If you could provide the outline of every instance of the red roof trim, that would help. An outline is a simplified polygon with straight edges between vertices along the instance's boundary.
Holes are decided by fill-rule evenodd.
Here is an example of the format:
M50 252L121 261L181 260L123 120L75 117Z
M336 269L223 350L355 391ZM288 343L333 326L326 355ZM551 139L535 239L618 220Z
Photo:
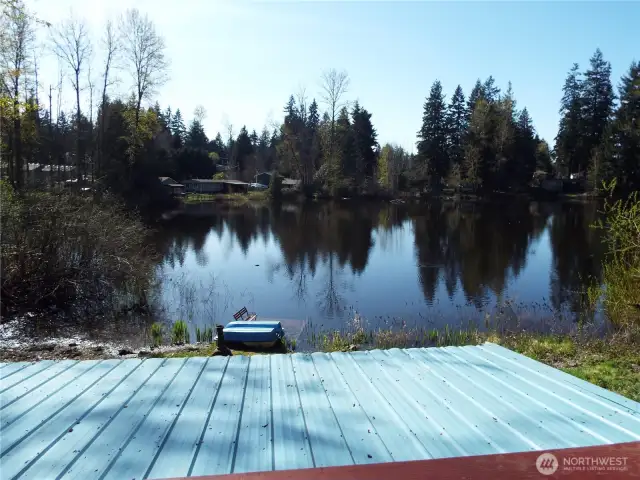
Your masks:
M194 477L189 478L203 480L407 480L427 479L439 480L493 480L497 479L514 480L520 479L571 478L586 480L594 478L623 479L640 476L640 442L632 442L619 444L591 447L480 456L463 457L405 462L400 462L308 469ZM542 475L536 467L536 459L544 452L553 453L556 457L559 465L554 474ZM598 467L579 466L580 458L585 459L601 458L603 463L614 457L616 463L624 462L625 466L620 466L615 470ZM583 460L583 464L594 460ZM565 467L565 461L570 463Z

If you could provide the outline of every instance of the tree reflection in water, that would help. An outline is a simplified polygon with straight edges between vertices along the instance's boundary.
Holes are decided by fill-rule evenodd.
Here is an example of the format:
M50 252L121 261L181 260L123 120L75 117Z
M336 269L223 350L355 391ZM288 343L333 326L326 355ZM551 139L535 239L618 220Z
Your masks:
M369 269L372 258L401 270L402 292L411 292L417 279L423 299L413 298L414 314L421 317L425 309L437 305L452 309L462 303L482 313L493 303L508 300L511 286L527 271L535 271L525 276L528 284L520 288L531 303L545 304L548 297L550 311L580 312L584 310L586 285L591 281L599 281L602 250L599 232L588 227L598 216L597 205L589 203L551 203L509 200L498 202L434 202L418 205L398 205L370 202L317 203L298 205L223 208L212 204L185 205L185 212L162 226L156 237L157 246L164 255L166 268L183 271L190 268L184 260L191 252L198 268L216 270L212 262L223 248L225 258L239 251L245 259L263 249L262 258L269 256L266 272L261 278L274 288L286 289L290 300L298 304L298 311L317 318L343 318L356 296L365 303L381 304L380 294L390 280L379 268ZM383 299L386 311L406 314L405 300L389 295ZM277 310L277 305L269 305L270 299L255 291L256 302L268 310ZM402 255L412 246L415 259L409 264ZM358 290L364 279L372 292ZM234 268L250 268L238 261ZM226 238L229 242L225 248L221 242Z

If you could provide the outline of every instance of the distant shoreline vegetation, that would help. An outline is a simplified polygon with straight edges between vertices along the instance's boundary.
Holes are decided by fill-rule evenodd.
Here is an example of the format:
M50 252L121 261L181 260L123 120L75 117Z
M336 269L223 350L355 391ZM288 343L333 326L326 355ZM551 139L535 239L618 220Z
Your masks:
M179 108L152 102L156 91L169 80L169 62L164 37L149 17L135 8L126 10L120 20L107 22L100 33L105 41L92 46L87 20L72 16L55 25L47 25L20 0L1 0L3 41L0 45L0 67L5 81L0 88L0 133L2 174L17 192L26 187L42 190L65 188L81 192L90 189L120 198L129 209L143 212L175 206L170 189L160 183L160 176L181 180L222 176L254 184L262 173L276 173L299 182L299 194L305 197L396 197L400 194L437 196L452 191L484 196L495 192L524 193L531 191L574 194L600 190L601 183L616 178L619 192L640 190L640 171L637 166L640 143L640 128L636 120L640 115L640 64L633 61L614 89L610 64L597 49L584 70L573 64L562 86L561 117L554 146L539 137L526 106L517 107L515 88L508 82L501 88L493 76L477 81L467 95L458 84L447 99L442 83L434 81L424 101L422 121L416 119L416 154L394 144L379 144L374 114L353 98L358 97L357 85L352 85L347 72L329 69L322 73L318 100L302 91L286 100L282 119L260 131L230 123L225 132L205 133L206 108L198 105L188 122ZM43 78L37 68L45 57L59 57L63 80ZM130 78L126 95L119 95L113 86L116 75ZM75 94L73 108L55 108L66 92ZM153 45L141 66L134 52L144 45ZM47 32L45 46L36 43L36 31ZM40 89L55 82L50 98ZM279 201L279 186L270 198Z

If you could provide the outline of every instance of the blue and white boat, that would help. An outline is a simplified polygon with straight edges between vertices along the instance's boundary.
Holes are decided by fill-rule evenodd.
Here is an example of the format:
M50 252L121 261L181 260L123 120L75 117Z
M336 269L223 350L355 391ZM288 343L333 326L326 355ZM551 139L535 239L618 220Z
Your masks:
M271 347L284 338L284 331L280 321L261 321L253 320L251 321L233 321L227 324L223 330L225 342L232 343L240 343L250 347L265 348Z

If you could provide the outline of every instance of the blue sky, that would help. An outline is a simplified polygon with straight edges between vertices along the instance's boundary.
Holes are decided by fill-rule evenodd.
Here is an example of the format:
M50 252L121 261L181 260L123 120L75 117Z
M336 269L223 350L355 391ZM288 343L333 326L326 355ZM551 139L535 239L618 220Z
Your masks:
M612 65L612 79L615 86L633 59L640 60L640 2L456 2L269 1L173 0L30 0L30 5L41 17L55 23L73 10L75 15L86 18L94 37L93 71L97 76L103 59L98 43L104 21L133 6L148 14L166 40L168 56L171 60L170 81L160 89L157 96L162 107L180 108L187 121L199 103L207 109L205 127L210 138L228 122L234 126L235 134L244 123L250 131L281 120L283 107L290 95L305 86L308 97L319 96L321 72L329 68L346 69L352 82L346 98L358 101L371 112L381 142L396 142L409 149L415 149L415 135L420 126L423 103L435 78L441 80L448 99L459 82L467 95L477 79L492 75L504 90L510 79L519 107L527 107L541 136L552 143L556 133L562 84L573 61L586 69L590 55L599 47ZM52 58L41 63L41 85L57 75L57 62ZM129 80L123 72L118 92L128 92ZM71 86L67 83L64 105L72 106Z

